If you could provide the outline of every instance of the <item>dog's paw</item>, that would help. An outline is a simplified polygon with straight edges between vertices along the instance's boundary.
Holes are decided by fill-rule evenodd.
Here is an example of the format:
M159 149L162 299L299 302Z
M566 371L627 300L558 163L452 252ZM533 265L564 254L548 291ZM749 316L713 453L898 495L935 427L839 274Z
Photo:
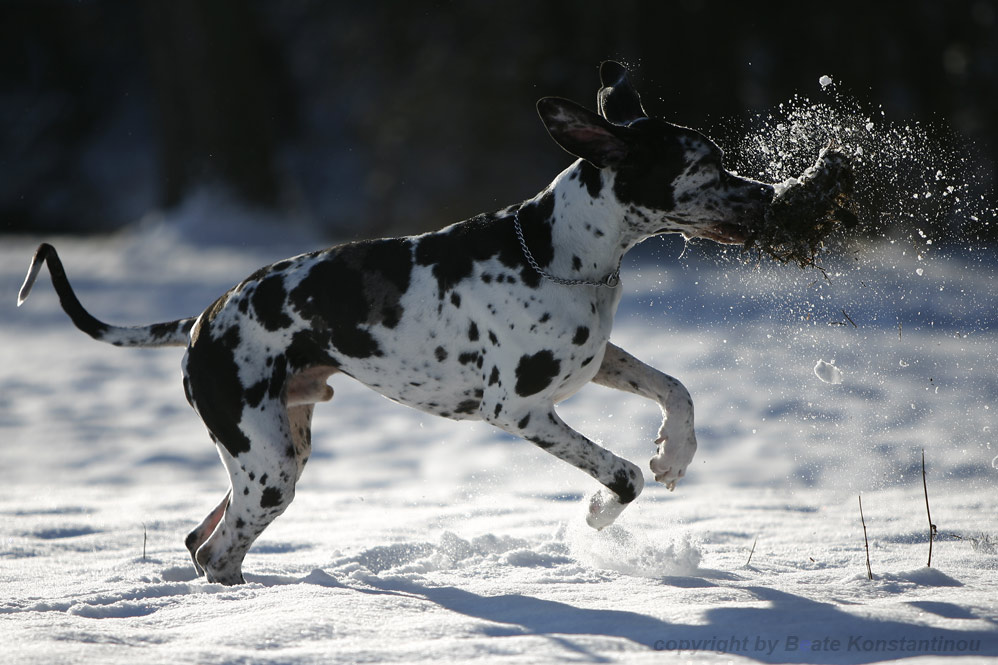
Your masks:
M597 530L601 530L611 525L622 512L627 504L621 504L612 493L606 490L599 490L590 497L586 521L589 526Z
M674 490L679 480L685 476L686 470L693 458L696 450L696 443L695 438L690 437L690 441L682 444L677 444L668 440L664 436L655 441L659 446L659 453L650 460L650 466L656 481L663 483L670 491Z

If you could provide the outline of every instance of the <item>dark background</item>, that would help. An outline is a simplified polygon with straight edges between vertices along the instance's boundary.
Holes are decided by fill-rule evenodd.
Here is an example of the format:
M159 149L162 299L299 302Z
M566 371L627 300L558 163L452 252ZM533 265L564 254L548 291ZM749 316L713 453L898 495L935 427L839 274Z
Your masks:
M307 217L333 238L359 237L425 230L526 198L541 189L570 159L548 140L532 108L539 97L558 94L594 106L599 61L613 57L629 65L649 112L698 129L773 107L796 94L815 95L820 75L827 74L863 103L883 108L891 121L937 122L974 142L973 159L984 161L992 187L998 144L998 0L908 0L897 2L778 3L679 1L375 2L204 0L4 0L0 7L0 233L105 232L135 221L151 209L173 207L201 187L221 185L252 205Z

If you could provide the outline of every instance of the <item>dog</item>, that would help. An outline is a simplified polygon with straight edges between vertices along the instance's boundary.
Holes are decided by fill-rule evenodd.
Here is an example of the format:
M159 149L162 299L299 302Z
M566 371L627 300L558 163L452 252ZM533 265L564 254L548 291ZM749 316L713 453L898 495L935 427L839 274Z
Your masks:
M622 65L607 61L601 65L597 113L565 99L545 97L536 106L548 134L576 160L536 196L524 202L422 235L353 242L283 260L255 271L195 317L139 327L109 326L90 315L76 298L53 246L42 244L35 253L17 303L22 305L45 262L62 306L77 327L99 341L130 347L186 346L182 380L187 400L204 422L230 477L230 490L185 540L196 570L209 581L229 585L243 583L242 562L254 541L290 504L311 449L311 420L314 404L332 399L329 376L343 373L401 404L454 420L482 420L530 442L595 478L602 486L589 499L587 523L598 530L610 525L644 488L642 470L565 425L553 406L592 382L656 401L664 413L650 467L655 479L673 490L697 450L691 395L678 380L652 368L609 341L615 312L621 297L620 266L626 251L653 235L675 233L731 244L743 243L773 200L774 186L726 172L719 147L701 133L648 116Z

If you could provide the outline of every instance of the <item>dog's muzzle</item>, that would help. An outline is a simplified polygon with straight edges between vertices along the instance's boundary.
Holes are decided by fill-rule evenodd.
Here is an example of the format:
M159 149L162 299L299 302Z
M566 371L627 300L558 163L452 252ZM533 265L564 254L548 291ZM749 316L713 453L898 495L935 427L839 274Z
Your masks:
M744 244L754 231L764 224L766 213L774 199L775 189L773 185L747 180L746 194L737 198L732 210L731 219L714 223L709 223L699 228L684 232L683 236L704 238L723 244Z

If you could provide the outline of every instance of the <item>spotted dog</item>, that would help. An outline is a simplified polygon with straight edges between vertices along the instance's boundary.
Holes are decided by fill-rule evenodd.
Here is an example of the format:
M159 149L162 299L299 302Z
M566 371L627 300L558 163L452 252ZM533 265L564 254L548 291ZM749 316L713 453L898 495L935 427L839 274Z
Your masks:
M609 342L614 315L621 297L619 270L623 254L649 236L674 232L724 243L742 243L773 199L774 187L726 172L719 147L701 133L647 115L621 64L603 63L597 114L569 100L547 97L536 108L551 138L577 159L533 199L423 235L353 242L283 260L256 271L194 317L148 326L110 326L89 315L74 295L55 250L45 243L38 248L19 296L21 305L45 262L62 305L76 326L96 339L120 346L186 346L182 380L187 399L205 424L230 477L230 490L185 540L196 567L210 582L243 583L242 562L253 541L294 500L295 486L310 455L310 427L314 404L332 399L327 378L344 373L401 404L454 420L482 420L524 439L594 477L603 487L588 501L588 524L597 529L608 526L644 488L640 467L599 446L564 423L553 406L591 381L648 398L662 406L663 420L650 466L656 480L673 490L697 450L691 397L682 384Z

